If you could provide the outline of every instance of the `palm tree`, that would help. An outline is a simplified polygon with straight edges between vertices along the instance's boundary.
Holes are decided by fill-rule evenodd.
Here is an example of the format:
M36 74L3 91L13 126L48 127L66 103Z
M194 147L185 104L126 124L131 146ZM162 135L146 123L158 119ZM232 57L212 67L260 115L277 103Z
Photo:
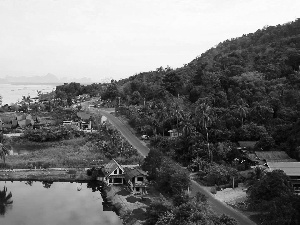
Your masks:
M0 215L4 215L6 213L6 209L10 206L12 205L13 201L12 199L11 201L12 195L12 194L10 191L7 195L7 189L4 185L3 190L4 191L0 191Z
M177 117L176 118L176 124L177 132L179 132L179 119L182 119L182 108L181 103L182 105L181 99L175 99L172 105L171 106L173 116Z
M233 106L239 115L241 119L241 126L243 126L244 120L246 117L248 113L248 109L249 105L241 98L237 101L237 105L235 105Z
M183 112L182 115L182 120L181 124L183 125L182 132L185 137L187 137L191 135L192 134L192 130L195 130L192 128L194 128L192 124L191 118L191 113L189 112Z
M202 128L204 128L204 129L206 133L206 137L208 152L210 161L213 162L211 161L213 160L212 153L209 147L209 128L211 127L212 123L212 108L210 107L208 103L204 102L205 103L201 103L199 107L195 110L200 112L199 113L198 115L199 117L199 123Z
M164 132L165 130L164 125L165 121L168 117L168 110L166 106L162 103L158 104L158 113L156 114L158 122L158 123L162 129L163 133L163 137L164 136Z
M9 150L1 143L0 144L0 158L2 158L4 162L5 165L5 156L9 154Z

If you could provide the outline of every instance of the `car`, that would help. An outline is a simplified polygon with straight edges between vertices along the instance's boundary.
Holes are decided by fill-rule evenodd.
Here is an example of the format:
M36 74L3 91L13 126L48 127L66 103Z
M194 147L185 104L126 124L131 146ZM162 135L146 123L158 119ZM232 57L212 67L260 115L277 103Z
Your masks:
M148 140L149 138L149 136L147 135L142 135L141 138L143 140Z

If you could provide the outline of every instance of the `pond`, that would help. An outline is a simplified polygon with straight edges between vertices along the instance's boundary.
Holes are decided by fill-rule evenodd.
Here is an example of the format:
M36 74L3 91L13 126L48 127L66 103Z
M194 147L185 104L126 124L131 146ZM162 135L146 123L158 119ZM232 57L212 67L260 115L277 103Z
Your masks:
M98 186L85 183L83 184L76 183L58 182L51 183L45 182L8 182L0 181L0 224L7 225L70 225L68 224L77 225L121 225L122 223L118 216L113 211L106 211L107 207L104 203Z

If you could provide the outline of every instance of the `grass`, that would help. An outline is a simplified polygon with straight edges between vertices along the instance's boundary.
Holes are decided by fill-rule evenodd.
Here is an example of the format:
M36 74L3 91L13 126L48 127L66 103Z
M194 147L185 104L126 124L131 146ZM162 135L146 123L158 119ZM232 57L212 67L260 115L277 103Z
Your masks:
M125 140L118 138L122 135L119 132L109 128L112 125L108 125L107 129L102 128L98 135L86 135L68 140L57 141L37 142L30 141L24 138L9 138L5 140L5 146L11 146L15 150L25 150L29 152L28 154L20 155L10 155L6 157L6 165L0 161L0 168L18 168L22 169L31 168L47 168L51 167L74 168L93 167L108 162L112 157L117 160L120 164L141 164L144 158L135 150L129 147L132 146ZM53 119L59 117L57 113L61 116L67 113L64 111L59 111L57 112L53 112L53 116L48 113L42 115ZM123 147L122 156L119 152L122 145ZM106 147L101 146L101 142L106 143Z
M86 168L96 166L110 161L105 156L101 149L94 144L92 140L86 137L79 137L71 139L59 141L45 142L42 143L29 141L22 138L15 138L9 141L8 146L12 145L14 149L28 150L29 154L19 155L10 155L6 157L6 166L0 162L0 168L17 168L21 169L32 168L47 168L51 167L74 168ZM137 153L129 157L123 157L119 156L115 158L120 164L133 164L142 163L143 158Z
M25 155L11 155L6 157L7 168L29 168L40 167L44 168L51 167L64 167L66 168L71 167L75 168L78 167L90 167L96 164L96 160L100 159L105 160L103 154L97 149L91 143L86 141L86 138L79 138L57 142L49 142L45 145L44 145Z

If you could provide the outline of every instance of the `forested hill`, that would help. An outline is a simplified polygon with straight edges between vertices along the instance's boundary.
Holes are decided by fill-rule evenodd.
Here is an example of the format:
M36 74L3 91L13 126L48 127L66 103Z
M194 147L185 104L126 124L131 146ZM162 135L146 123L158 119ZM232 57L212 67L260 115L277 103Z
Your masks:
M176 91L184 94L199 85L206 85L205 80L206 82L211 73L217 73L217 77L221 80L224 90L227 89L224 79L231 77L240 76L245 73L252 72L259 72L265 80L270 80L287 77L295 71L299 71L300 59L300 18L295 21L281 25L265 27L253 33L237 38L225 41L212 48L181 68L174 70L170 68L159 68L155 71L145 72L120 81L120 85L133 80L143 81L160 84L162 80L168 72L175 72L175 75L179 76L182 86Z
M214 160L224 159L224 149L228 149L238 141L257 141L256 150L285 150L290 156L300 159L300 75L299 67L300 63L300 18L295 21L274 27L266 27L253 33L221 43L182 67L176 69L159 67L154 71L141 73L119 81L113 81L109 84L99 85L95 84L82 87L78 83L78 93L87 93L93 95L100 93L103 100L110 100L116 104L121 103L120 112L127 115L132 125L142 133L158 137L168 134L169 130L176 128L190 135L188 139L182 139L174 146L163 144L159 145L163 151L179 161L189 161L195 158L199 153L199 149L203 149L203 157L207 153L205 143L210 142ZM70 88L75 90L74 84L56 88L57 96L62 99L70 95ZM220 143L223 143L222 152L218 147Z
M104 99L120 96L123 104L128 105L142 105L146 103L159 109L167 108L168 116L163 122L154 112L147 125L154 127L160 135L167 129L178 127L184 128L184 123L189 123L197 130L201 132L197 110L204 103L208 105L214 118L214 122L210 129L212 142L227 141L249 140L260 141L260 149L286 150L294 157L299 157L297 148L300 144L299 136L299 122L297 123L300 114L300 18L295 21L281 25L265 27L255 32L240 37L225 41L212 48L181 68L174 69L161 67L153 71L138 74L111 84L103 94ZM140 128L146 124L139 124ZM158 121L162 125L157 125Z

